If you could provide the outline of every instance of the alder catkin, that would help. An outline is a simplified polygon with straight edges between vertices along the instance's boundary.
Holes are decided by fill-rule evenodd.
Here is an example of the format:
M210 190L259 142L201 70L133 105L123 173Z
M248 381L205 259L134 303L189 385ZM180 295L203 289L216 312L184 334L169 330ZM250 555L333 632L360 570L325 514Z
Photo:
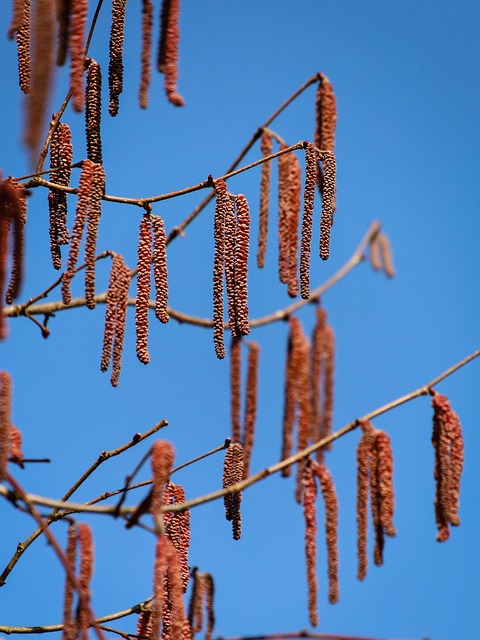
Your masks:
M85 523L79 523L77 530L79 547L80 563L78 580L82 593L82 597L88 605L90 599L90 583L92 578L94 565L94 550L92 533L89 525ZM88 636L88 630L91 622L88 609L84 607L82 601L79 601L79 605L77 611L78 629L80 640L87 640Z
M148 92L150 84L151 74L152 40L153 18L153 5L152 0L142 0L142 39L141 62L141 78L138 96L140 108L145 109L148 105Z
M227 196L225 200L224 246L224 260L225 282L227 297L227 304L229 323L232 339L239 337L238 332L238 326L236 312L237 308L236 301L236 281L235 258L236 229L237 225L235 214L235 208L234 201Z
M394 537L396 532L393 520L395 505L393 481L393 456L391 442L389 435L385 431L377 430L376 432L375 443L377 451L378 467L377 465L379 498L380 504L379 523L388 537Z
M190 543L190 512L187 510L180 512L168 512L164 513L164 522L165 532L172 542L177 552L180 564L182 578L183 592L187 591L190 574L188 560L188 551ZM186 499L184 490L182 486L169 483L165 489L164 498L164 505L184 503Z
M320 81L316 93L316 115L315 146L321 151L328 150L333 151L335 144L335 133L337 120L336 101L333 87L327 77L319 72L318 76Z
M137 253L137 294L135 311L136 333L136 351L137 357L142 364L148 364L150 357L148 351L148 315L151 281L152 247L152 219L151 215L147 213L142 218L140 224L139 237Z
M24 468L23 461L24 456L22 449L22 436L21 432L17 426L11 425L10 428L10 443L9 460L14 463L18 465L22 468Z
M214 329L213 336L216 355L220 359L225 358L224 333L224 323L223 280L225 256L225 226L226 212L228 204L227 184L221 179L215 180L215 190L216 198L214 222L214 242L215 246L213 272L213 321Z
M162 516L162 506L164 503L164 498L165 486L169 479L174 462L175 452L173 445L170 442L162 440L156 440L152 446L151 461L153 480L153 484L151 504L151 511L155 520L157 532L163 531Z
M333 223L333 216L335 208L336 178L336 160L332 151L327 151L323 153L324 172L322 194L322 206L320 236L320 246L319 253L322 260L327 260L329 256L330 246L330 230Z
M331 434L333 414L334 369L335 357L335 337L333 329L330 325L324 327L323 344L322 346L323 350L324 372L323 383L324 381L323 395L322 419L321 423L319 438L321 439L325 438ZM331 448L331 442L326 446L327 450Z
M241 341L235 338L231 340L230 351L230 381L231 403L231 412L232 442L239 442L241 437L241 400L240 396L241 390Z
M70 52L70 86L72 94L72 103L74 111L81 112L84 107L84 99L83 76L85 68L85 57L84 53L85 43L85 37L88 9L88 0L75 0L71 3L69 44Z
M282 283L288 283L289 273L289 259L290 255L289 248L289 234L290 230L288 220L288 216L290 201L290 188L289 186L291 153L284 153L278 157L278 256L278 264L279 278ZM286 144L280 145L280 152L288 147Z
M301 298L308 299L310 295L310 260L314 205L315 191L315 181L317 170L317 153L314 146L308 142L305 151L305 158L306 164L304 194L301 244L300 267L300 282Z
M257 410L258 386L258 374L260 347L257 343L248 342L248 354L246 388L245 411L244 423L243 448L244 452L243 465L243 479L249 477L250 461L253 447L255 432L255 426Z
M303 330L299 339L296 370L294 374L296 380L297 392L298 416L297 439L297 451L305 449L308 445L311 417L311 411L309 381L309 358L310 346L308 338L304 335ZM306 463L305 457L297 462L297 477L295 497L299 505L302 501L302 486L303 469Z
M70 236L67 225L67 194L63 190L49 189L48 199L49 211L49 221L50 249L53 267L58 270L62 268L60 246L69 243ZM50 173L50 181L63 186L69 186L71 174L71 166L73 159L73 152L70 127L64 123L59 123L52 136L50 147L50 167L55 170Z
M285 373L284 396L284 408L282 432L282 442L281 461L291 456L293 444L293 433L297 403L297 391L298 383L297 379L299 364L299 346L303 335L300 321L297 317L291 316L288 321L289 323L289 332ZM291 473L291 466L284 468L281 472L283 477L288 477Z
M105 320L103 343L100 368L102 372L106 372L110 363L112 352L113 341L115 334L116 318L117 314L118 292L118 285L121 271L123 264L123 259L121 255L115 254L113 258L112 263L107 293Z
M119 97L123 90L123 73L124 69L123 60L124 31L125 27L125 20L126 0L112 0L112 16L109 49L109 67L108 71L109 89L109 114L113 117L118 114L119 106Z
M303 511L305 523L305 545L306 571L308 595L308 603L309 621L312 626L318 626L318 585L316 565L317 565L317 518L316 507L317 489L314 475L310 464L306 464L303 470Z
M31 36L30 29L30 25L31 5L30 0L23 0L22 4L24 13L23 14L22 22L16 33L18 68L19 87L23 93L28 94L30 90L31 71L30 67L31 63L30 54L30 40Z
M299 233L299 223L301 200L301 171L300 164L296 155L291 153L289 169L289 184L288 231L288 295L293 298L297 296L299 288L298 275L298 255Z
M240 194L235 198L235 204L237 217L235 245L235 318L239 333L244 336L249 334L250 330L248 298L247 286L248 276L248 264L250 232L250 214L247 200L244 195Z
M368 505L368 501L370 484L370 461L374 444L374 430L370 423L361 423L362 435L359 442L356 455L357 459L357 494L356 509L357 531L357 549L358 563L357 578L362 581L366 576L368 563L367 554Z
M86 135L87 157L94 162L103 165L101 135L101 101L102 79L100 64L95 59L89 59L88 63L87 78L87 82L85 92L85 125Z
M16 178L9 178L4 187L7 186L13 188L11 199L11 204L8 208L9 215L11 216L13 223L13 244L10 281L6 293L5 298L6 304L12 304L14 300L18 297L23 279L24 247L24 228L26 223L27 213L27 203L23 187Z
M57 53L56 62L57 66L63 66L65 62L67 54L69 42L70 18L72 4L72 0L56 0L57 36Z
M321 439L321 432L323 395L324 360L324 340L327 315L324 307L316 306L316 322L312 334L310 358L310 386L311 408L311 415L310 438L312 442L316 442ZM320 456L319 463L322 456L322 449L317 449L317 457Z
M12 383L10 374L6 371L0 371L0 480L3 480L6 472L11 444L11 407Z
M124 264L122 264L119 274L117 288L117 299L115 325L115 332L112 353L113 358L111 381L112 386L117 387L121 370L121 365L124 341L125 328L126 324L126 315L128 303L128 296L131 279L130 269Z
M262 162L261 173L260 200L259 215L259 227L257 257L257 267L264 268L267 243L268 231L269 204L270 198L271 168L271 162ZM263 131L261 141L261 152L263 157L270 155L273 147L271 134L267 131Z
M393 261L393 256L389 239L384 233L380 232L376 238L380 254L384 272L387 277L394 277L395 271Z
M230 444L226 451L223 470L223 488L229 487L241 481L243 477L243 447L239 442ZM240 508L242 497L242 491L228 494L224 496L224 500L226 519L232 522L232 527L233 539L238 540L241 536L241 517Z
M65 580L63 610L63 621L62 640L76 640L77 636L77 630L75 621L72 614L72 609L74 593L74 584L66 573ZM67 541L65 556L73 574L75 574L76 567L77 545L77 527L75 523L71 523L68 528Z
M324 464L319 464L314 467L315 473L319 479L323 498L325 506L325 523L329 588L329 593L328 598L331 605L339 601L339 584L338 571L339 567L338 554L338 501L334 483L330 472Z
M205 574L198 571L196 567L192 572L193 584L189 606L188 617L192 633L193 634L200 632L203 626L203 605L204 595L206 588Z
M153 242L153 255L152 253L154 281L156 290L155 307L155 315L160 322L165 323L169 322L168 305L168 280L165 223L160 216L152 216Z
M184 106L185 102L183 98L178 92L177 86L179 73L178 67L180 32L179 26L180 12L180 0L163 0L161 14L161 30L157 69L164 74L164 86L167 99L175 106Z
M105 173L103 168L100 164L95 164L95 171L90 193L89 209L87 223L87 230L85 244L85 290L86 306L92 310L95 306L94 294L95 295L95 262L97 240L99 223L101 215L101 205L102 199L105 189Z

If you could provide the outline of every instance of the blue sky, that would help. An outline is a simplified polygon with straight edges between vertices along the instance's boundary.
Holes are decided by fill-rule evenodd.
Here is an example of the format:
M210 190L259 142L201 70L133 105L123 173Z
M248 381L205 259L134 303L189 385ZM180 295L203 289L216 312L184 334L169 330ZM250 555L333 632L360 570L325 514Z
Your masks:
M161 76L154 74L148 110L140 111L136 101L139 72L139 9L133 1L127 7L125 86L117 119L103 115L103 141L108 193L136 197L169 192L222 174L259 125L306 79L321 70L335 87L338 110L337 144L338 194L330 261L312 260L312 285L320 284L346 262L373 220L380 220L392 243L397 274L391 281L362 264L323 297L337 340L334 429L428 382L479 347L478 177L480 169L478 114L480 110L478 41L480 14L478 2L376 1L315 2L311 1L182 2L180 88L188 106L175 110L164 99ZM165 417L171 424L162 434L175 444L178 464L221 444L229 432L228 362L215 359L210 331L174 322L161 327L152 317L150 335L151 364L143 367L135 358L134 313L129 311L122 377L116 390L99 370L105 308L61 312L50 321L51 337L44 341L35 325L23 318L10 321L10 338L0 346L1 368L11 372L14 382L14 422L23 430L25 455L52 458L50 466L33 465L15 473L27 491L58 498L103 450L115 448ZM365 583L356 581L355 522L355 432L339 440L326 458L336 484L340 506L340 603L328 605L323 538L319 536L320 631L390 638L473 639L479 636L477 609L480 582L478 489L480 482L477 391L479 363L475 361L437 386L449 397L464 426L466 456L461 497L461 525L443 546L435 542L433 460L430 401L422 397L374 421L391 435L395 460L397 539L387 541L384 567L371 567ZM220 501L192 510L191 564L212 573L216 582L216 633L225 637L291 631L308 628L301 510L294 502L292 481L274 477L244 492L242 540L234 543ZM91 517L97 551L93 605L98 616L125 609L150 595L154 539L144 531L125 531L121 523ZM62 572L44 540L39 539L23 557L0 592L0 625L54 624L61 621ZM171 307L202 317L211 316L212 212L211 205L168 249ZM252 472L276 462L279 456L287 327L279 322L251 333L261 346L259 411ZM29 173L28 156L20 146L24 107L17 88L14 45L4 37L0 44L2 138L0 164L5 176ZM27 232L27 274L21 301L41 291L57 277L49 262L47 194L37 188L30 199ZM130 266L135 266L139 208L104 203L98 248L121 252ZM251 259L249 291L252 318L285 307L289 301L276 276L276 231L272 223L265 271L259 272ZM78 493L79 501L119 487L149 446L145 443L103 466ZM314 137L314 90L312 86L271 126L290 143ZM175 478L192 498L220 487L222 454L183 470ZM29 518L0 502L0 568L33 529ZM256 169L229 181L230 190L247 195L252 211L252 243L256 242L260 170ZM202 198L198 193L153 206L169 229L180 223ZM106 84L109 11L104 6L90 53L102 64ZM75 161L84 158L83 119L68 108L64 119L72 126ZM50 111L57 109L67 89L67 69L59 72ZM313 309L304 308L299 315L308 333L313 325ZM108 264L98 269L99 290L106 288ZM0 15L0 33L7 33L10 10ZM117 627L132 632L136 622L126 618ZM53 530L64 543L65 527L60 523ZM245 162L259 158L259 147L253 147ZM70 225L75 201L70 199ZM72 290L80 296L81 281Z

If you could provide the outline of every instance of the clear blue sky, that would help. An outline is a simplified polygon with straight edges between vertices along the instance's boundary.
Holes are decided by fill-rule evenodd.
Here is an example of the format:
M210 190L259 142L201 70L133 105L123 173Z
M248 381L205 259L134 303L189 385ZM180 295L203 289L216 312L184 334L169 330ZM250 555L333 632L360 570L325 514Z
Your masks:
M182 2L180 90L188 106L177 110L165 102L161 77L154 74L148 111L137 108L140 3L127 3L126 80L118 118L111 119L104 108L103 139L108 193L136 197L172 191L221 174L259 125L306 79L319 70L330 78L337 96L338 203L329 263L312 262L312 285L323 282L347 260L373 220L380 220L393 245L397 276L391 281L362 265L323 297L337 340L334 429L426 383L479 346L479 151L480 3L388 0L221 2ZM23 432L25 455L52 458L50 466L33 465L16 474L26 490L58 498L104 449L113 449L165 417L171 424L162 434L174 443L179 464L220 444L229 433L228 363L215 360L210 331L185 325L150 323L151 364L145 367L134 359L134 315L130 309L122 375L117 390L99 370L104 308L62 312L50 321L51 337L44 342L37 328L25 319L10 320L10 338L0 346L0 368L11 371L15 385L13 418ZM480 363L474 362L437 387L449 397L464 426L466 454L461 499L461 526L443 546L435 542L433 463L429 398L418 399L379 418L374 424L390 433L394 447L397 539L387 541L384 568L371 567L365 583L356 581L355 520L355 432L337 442L326 459L336 483L340 506L340 603L328 605L323 537L319 538L320 631L397 638L472 640L480 637L478 611L480 561L478 552L480 457L477 398ZM242 541L233 542L220 501L192 511L191 564L215 575L217 634L225 636L294 631L308 627L301 509L293 502L293 482L275 477L252 487L244 496ZM153 536L105 519L87 519L93 527L97 553L93 606L98 616L124 609L151 595ZM44 540L36 541L0 591L0 624L53 624L61 621L62 573ZM171 307L203 317L211 316L212 214L211 206L168 249ZM252 472L276 462L279 455L287 326L281 323L252 332L261 346L260 399ZM4 37L0 42L2 140L0 162L4 175L22 175L29 172L28 156L20 146L23 106L17 87L14 45ZM21 300L40 292L57 277L49 262L46 193L37 189L30 200L27 233L27 274ZM98 248L120 251L130 266L135 266L139 208L104 204ZM249 286L252 317L286 306L288 298L276 278L276 232L272 224L266 271L259 273L252 259ZM78 492L79 501L119 487L147 448L147 443L106 465ZM273 126L290 143L312 138L314 127L314 88L309 89ZM0 501L0 569L32 528L29 518ZM191 498L219 487L222 455L199 463L175 477ZM201 198L196 194L154 206L170 230L192 210ZM230 180L230 190L245 193L251 204L255 243L260 170ZM109 11L105 5L90 51L106 71ZM68 108L64 119L73 129L75 161L84 158L83 119ZM61 70L51 110L57 109L66 91L66 70ZM304 309L300 315L307 332L312 328L313 309ZM11 12L5 7L0 17L0 33L6 34ZM108 265L99 268L99 288L107 285ZM134 632L133 618L117 625ZM65 526L53 529L64 542ZM256 146L246 160L260 157Z

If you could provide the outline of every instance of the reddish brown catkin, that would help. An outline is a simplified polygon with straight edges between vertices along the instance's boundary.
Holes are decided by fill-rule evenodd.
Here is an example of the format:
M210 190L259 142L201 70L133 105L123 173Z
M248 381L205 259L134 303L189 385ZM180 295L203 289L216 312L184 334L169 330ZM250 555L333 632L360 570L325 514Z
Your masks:
M86 159L83 163L78 189L78 195L75 219L71 236L69 255L67 261L66 270L63 275L62 280L62 299L64 304L69 304L71 300L71 296L70 285L74 275L79 254L81 242L90 204L90 200L95 173L95 164Z
M260 347L257 343L251 342L247 345L249 350L247 368L246 391L245 410L244 424L243 447L244 453L243 474L243 478L249 477L250 461L254 442L258 392L258 374Z
M327 77L323 74L318 74L320 82L317 89L316 96L316 126L314 142L316 147L320 150L328 150L333 151L335 144L335 133L337 120L336 101L333 87Z
M235 202L237 217L235 248L235 316L238 332L242 335L248 335L250 330L247 284L248 278L248 266L250 231L250 214L247 199L241 194L236 197Z
M267 243L268 231L269 204L270 198L271 168L271 162L263 162L261 169L260 204L259 219L259 229L257 255L257 267L264 268ZM261 152L263 157L270 155L273 147L271 134L267 131L264 131L261 140Z
M188 549L190 544L190 512L187 510L179 513L168 512L164 514L164 520L165 532L172 542L178 554L181 570L182 578L183 592L187 591L189 579ZM185 502L185 493L182 486L169 483L165 490L164 501L165 505L176 504Z
M152 631L152 622L153 610L145 610L140 613L137 621L136 632L136 637L143 640L153 640Z
M289 334L287 352L287 357L285 371L284 400L284 409L282 433L282 442L281 461L291 456L293 444L293 432L297 402L297 378L299 362L299 351L298 347L300 343L302 335L302 330L300 321L294 316L289 317ZM291 467L285 467L281 472L283 477L288 477L291 473Z
M8 32L8 37L10 40L14 38L15 33L19 30L23 22L24 16L24 0L13 0L12 7L12 16Z
M90 583L92 578L94 565L94 550L92 533L90 527L85 523L80 523L77 530L78 534L80 560L79 575L78 579L83 598L89 603L90 598ZM83 640L87 640L88 636L88 629L91 622L88 610L83 607L80 600L77 614L79 637Z
M152 216L153 242L153 270L156 293L155 304L155 315L160 322L165 323L169 322L168 305L168 285L167 256L165 226L163 219L158 216Z
M278 264L279 278L282 283L287 283L289 276L289 234L290 230L288 222L288 216L290 201L290 189L289 185L290 171L290 163L291 153L286 153L278 156L278 252ZM279 150L283 150L287 148L287 144L282 144Z
M382 269L382 265L380 248L378 240L378 233L370 238L369 247L369 255L370 263L372 267L375 271L379 271Z
M55 269L61 269L62 265L60 246L69 243L69 234L67 224L67 194L63 191L50 189L48 195L50 231L50 249L52 260L52 264ZM73 150L71 140L71 132L69 126L60 122L52 136L50 148L50 166L56 170L50 173L50 181L63 186L69 186L71 174L71 166L73 159Z
M321 489L325 507L325 524L328 565L329 591L328 599L331 604L338 602L339 598L339 584L338 571L339 567L338 554L338 501L332 476L328 469L323 463L314 467L316 474L320 482Z
M308 142L305 150L306 170L304 192L303 217L302 224L301 250L300 263L300 282L301 298L308 299L310 295L310 260L314 205L315 191L315 181L317 170L317 153L314 146Z
M23 188L16 178L9 178L7 184L15 190L12 194L12 205L9 207L11 216L13 220L13 250L10 281L6 293L5 299L8 304L12 304L14 300L18 297L23 279L24 245L24 228L26 223L27 211L27 203Z
M189 623L193 634L200 632L203 626L203 601L206 588L205 574L198 571L195 567L192 573L193 581L193 588L192 588L188 614Z
M152 0L142 0L142 40L141 63L141 78L138 96L140 108L146 109L148 105L148 92L150 84L151 74L152 39L153 17L153 5Z
M30 90L30 66L31 62L30 57L30 19L31 11L30 0L24 0L23 5L24 12L22 22L20 27L16 33L19 84L20 88L23 93L28 94Z
M320 439L326 438L331 434L333 415L334 368L335 360L335 337L333 329L330 325L324 327L323 346L324 376L323 381L324 385L323 394L322 420L320 430ZM326 450L331 448L331 442L326 446Z
M239 442L241 437L241 401L240 397L241 389L241 344L240 340L235 338L231 340L230 353L230 380L231 402L231 415L232 437L232 442Z
M155 557L153 580L153 593L155 598L154 607L151 623L151 635L152 639L158 640L160 633L160 628L162 605L164 601L167 584L167 568L170 548L174 548L167 535L159 535L156 542Z
M5 339L8 334L8 328L6 320L3 313L5 285L8 259L8 242L10 230L10 225L11 221L2 212L3 206L0 210L0 339Z
M461 426L458 416L452 409L446 396L439 394L432 390L432 405L434 409L432 443L435 450L435 460L434 477L436 482L435 513L438 531L437 540L444 543L450 536L449 525L457 526L461 523L458 514L461 475L463 470L464 452L464 446Z
M64 591L63 616L63 625L62 640L75 640L77 637L77 631L76 624L73 618L72 610L74 591L74 585L66 573ZM66 560L74 574L76 567L77 543L77 528L75 523L71 523L68 528L66 553L65 551Z
M393 262L393 256L390 243L388 237L383 233L379 233L376 238L378 247L380 254L384 272L387 277L394 277L395 273L395 270Z
M24 134L25 145L31 150L32 160L34 160L40 141L44 125L53 74L54 56L54 0L36 0L33 6L31 42L31 85L27 100L26 115L26 122Z
M231 331L231 337L235 338L239 337L238 327L236 313L236 291L235 248L237 223L235 215L235 207L234 202L229 196L225 201L225 218L224 241L224 259L225 281L227 295L228 309L229 327Z
M289 241L288 246L289 250L288 269L288 295L291 297L297 297L299 288L298 275L298 255L299 233L299 223L301 200L301 168L297 156L293 153L290 160L289 175L289 200L288 223L289 231L288 235Z
M150 357L148 351L148 315L151 281L152 245L152 222L150 213L141 217L137 255L137 294L135 311L136 331L136 351L137 357L142 364L148 364Z
M125 21L126 0L112 0L112 17L109 48L109 67L108 71L109 87L109 114L113 117L118 114L119 106L119 97L123 90L123 73L124 69L123 62L123 52Z
M75 0L71 5L69 46L70 48L70 86L72 94L72 103L74 111L81 112L84 107L84 99L83 76L85 68L85 57L84 53L86 28L88 12L88 0Z
M128 295L131 278L130 270L124 263L120 270L117 288L117 300L114 341L112 352L113 358L113 362L111 379L111 383L114 387L118 386L119 378L121 370L121 363L123 350L126 321L126 315L128 303Z
M56 10L58 39L56 62L57 66L63 66L65 62L67 54L69 42L69 28L71 9L72 4L71 0L56 1Z
M185 615L183 600L182 576L181 569L177 552L172 544L168 548L167 571L167 582L168 608L171 614L170 621L170 632L167 636L173 640L182 640L183 630Z
M105 323L102 352L100 368L102 372L106 372L110 363L112 353L112 349L115 332L118 297L118 285L121 271L123 264L123 259L121 255L115 254L113 258L112 263L107 293Z
M0 480L3 480L7 467L11 443L11 407L12 383L10 374L6 371L0 371Z
M214 222L214 241L215 247L213 273L213 321L214 329L213 336L216 355L219 359L223 359L225 356L223 317L224 313L223 294L223 281L225 250L225 221L228 196L226 183L221 179L215 181L215 186L216 200Z
M205 640L212 640L212 632L215 624L214 603L214 583L213 578L210 573L205 573L205 580L206 586L205 593L206 597L205 598L207 617L207 627L205 631Z
M397 534L393 522L395 503L393 481L393 456L391 442L390 438L386 432L377 429L375 441L377 452L378 464L377 468L378 476L378 486L380 505L380 512L379 516L380 524L387 536L393 537Z
M167 98L173 106L184 106L185 102L183 98L178 92L177 86L179 73L178 67L180 32L179 26L180 12L180 0L163 0L161 15L161 31L157 69L164 74L164 85Z
M380 521L381 507L381 499L379 481L379 461L376 438L377 432L372 426L373 432L373 442L371 450L369 475L370 483L370 500L374 534L374 564L380 567L383 563L383 553L385 541L384 531Z
M316 309L316 322L312 333L310 359L310 384L311 406L311 415L310 438L313 443L320 440L323 394L322 384L324 371L324 332L326 324L326 311L319 305ZM320 463L323 456L321 448L317 452L317 458Z
M164 497L165 486L169 479L174 462L175 452L173 446L170 442L162 440L158 440L152 445L151 467L152 465L153 484L151 506L151 511L155 520L157 532L163 531L162 518L162 506L164 502L163 495Z
M223 488L229 487L241 481L243 476L243 446L239 443L231 443L227 449L224 462L223 475ZM242 497L242 491L224 495L224 502L227 520L232 521L232 527L233 539L238 540L241 536L241 517L240 508Z
M357 578L362 581L366 576L368 563L367 554L368 503L370 480L370 462L374 440L374 436L373 427L368 423L361 424L363 432L357 448L357 502L356 506L357 532L357 547L358 563Z
M100 64L92 58L88 62L87 81L85 92L85 125L86 135L87 157L94 162L103 165L101 135L101 101L102 79Z
M101 205L102 199L105 189L105 172L101 165L96 164L94 177L91 188L85 247L85 291L86 305L89 309L93 309L96 303L94 298L95 290L95 259L98 230L101 213Z
M297 369L295 375L297 382L298 421L297 436L297 451L305 449L308 445L311 417L310 393L309 384L309 358L310 346L308 338L302 333L299 340ZM298 503L302 503L302 483L303 469L306 463L305 458L297 462L297 479L295 496Z
M24 467L23 462L24 455L22 449L22 435L19 429L15 426L11 424L10 431L10 445L9 458L10 462L17 464L22 468Z
M322 195L322 206L319 253L322 260L327 260L329 256L330 246L330 230L333 223L333 216L335 208L336 176L336 162L335 157L332 151L327 151L323 153L324 173Z
M310 624L313 626L318 626L318 609L317 605L318 595L318 584L316 568L317 560L317 520L316 505L317 489L314 475L310 463L303 468L303 509L305 524L305 545L306 571L308 594L308 607Z

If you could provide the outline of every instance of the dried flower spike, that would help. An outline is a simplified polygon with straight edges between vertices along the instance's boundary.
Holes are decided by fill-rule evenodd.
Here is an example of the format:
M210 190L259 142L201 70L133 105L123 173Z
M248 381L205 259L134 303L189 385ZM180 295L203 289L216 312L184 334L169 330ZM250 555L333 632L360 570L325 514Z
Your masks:
M269 202L270 198L271 166L271 162L263 162L261 169L260 204L258 245L257 254L257 265L260 269L264 267L268 233ZM261 141L261 152L263 157L270 155L273 147L271 134L267 131L263 131Z
M164 80L165 92L169 101L175 106L184 106L185 103L183 98L178 92L177 85L179 72L178 71L179 46L180 36L179 24L180 12L180 0L163 0L161 14L161 31L157 67L160 72L164 74Z
M77 112L81 112L84 107L84 99L83 76L85 68L85 57L84 53L85 41L85 35L88 11L88 0L76 0L71 4L69 45L70 47L70 83L72 94L72 99L73 109Z
M223 489L227 488L241 481L243 476L243 449L242 444L238 443L231 443L227 449L224 462L223 475ZM233 539L238 540L241 536L241 519L240 506L243 492L239 491L234 493L230 493L224 496L224 502L226 513L226 519L232 522Z
M114 117L118 114L119 104L119 97L123 90L123 73L124 69L123 62L123 52L125 21L126 0L112 0L112 17L109 48L109 67L108 71L109 87L109 114Z
M135 317L136 323L136 349L137 357L141 363L148 364L150 357L148 351L148 315L151 280L152 246L152 216L148 213L142 217L140 224L138 247L137 254L138 258L137 263L137 284L136 313Z

